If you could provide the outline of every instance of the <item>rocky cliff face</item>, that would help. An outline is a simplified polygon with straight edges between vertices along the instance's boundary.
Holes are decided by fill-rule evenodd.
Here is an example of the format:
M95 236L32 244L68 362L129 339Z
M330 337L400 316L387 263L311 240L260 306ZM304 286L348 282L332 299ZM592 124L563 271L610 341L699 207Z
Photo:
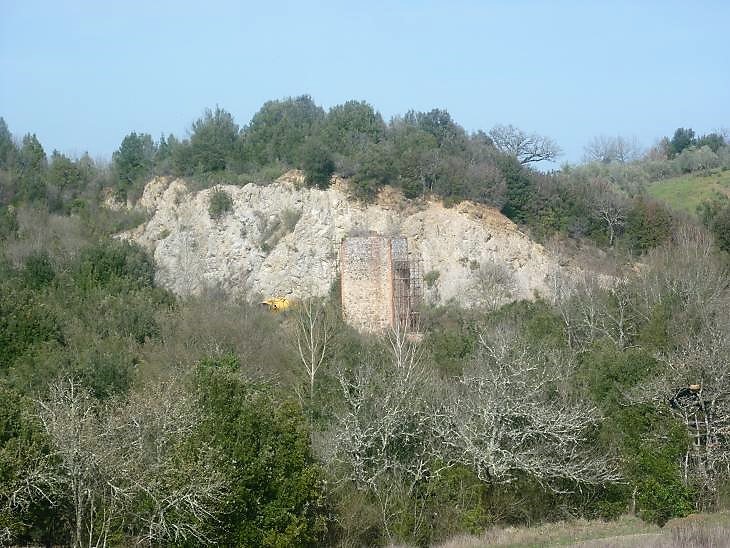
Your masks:
M530 298L537 294L549 294L548 276L558 268L556 260L540 245L532 241L504 216L492 208L467 202L448 209L435 201L407 201L391 190L383 192L376 203L367 205L348 198L341 180L326 191L304 188L299 174L291 172L270 185L218 186L232 197L232 209L215 221L209 214L209 198L215 188L192 193L181 179L157 178L148 184L138 205L148 210L152 216L147 223L120 236L136 241L152 251L158 267L157 278L162 285L181 295L198 293L207 288L219 288L233 294L300 297L326 295L337 275L340 242L346 235L373 233L389 235L401 234L407 237L410 253L422 257L427 299L437 304L453 300L467 306L474 302Z

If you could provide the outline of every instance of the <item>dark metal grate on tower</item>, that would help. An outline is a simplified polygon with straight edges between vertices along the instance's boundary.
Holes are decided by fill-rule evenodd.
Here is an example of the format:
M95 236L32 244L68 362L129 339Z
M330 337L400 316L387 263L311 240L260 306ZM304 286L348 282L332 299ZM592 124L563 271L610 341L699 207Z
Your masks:
M395 318L401 325L412 331L417 331L420 321L420 315L419 308L422 301L423 289L423 274L422 261L418 259L398 259L393 261L393 282Z

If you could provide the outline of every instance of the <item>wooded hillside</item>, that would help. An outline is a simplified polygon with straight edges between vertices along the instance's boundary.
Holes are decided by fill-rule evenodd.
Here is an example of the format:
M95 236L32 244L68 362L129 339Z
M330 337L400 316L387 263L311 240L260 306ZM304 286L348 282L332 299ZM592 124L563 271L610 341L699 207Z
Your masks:
M613 519L630 512L661 526L672 517L726 508L730 501L730 275L730 199L702 188L704 199L689 216L657 189L683 182L724 181L730 168L730 149L724 135L697 136L684 127L645 152L620 138L598 138L587 146L585 163L550 172L537 171L537 161L560 157L554 141L507 125L469 134L444 111L410 112L386 122L368 103L352 101L325 111L306 96L267 102L243 128L222 108L210 110L193 123L189 138L127 134L109 165L45 150L34 134L15 139L0 118L0 428L0 543L288 546L360 546L402 542L425 545L499 525L540 523L575 517ZM181 175L195 188L254 182L265 185L289 168L303 168L308 186L327 187L334 173L351 180L353 200L369 200L387 184L414 200L439 195L447 206L464 199L495 206L535 239L579 257L608 264L616 283L555 277L553 297L463 309L451 304L422 309L421 343L399 328L376 337L356 334L340 318L336 283L327 298L308 301L280 315L217 291L182 299L156 285L154 260L141 248L111 237L145 220L140 210L109 206L109 194L132 206L152 175ZM219 196L209 204L211 218L229 211L231 197Z

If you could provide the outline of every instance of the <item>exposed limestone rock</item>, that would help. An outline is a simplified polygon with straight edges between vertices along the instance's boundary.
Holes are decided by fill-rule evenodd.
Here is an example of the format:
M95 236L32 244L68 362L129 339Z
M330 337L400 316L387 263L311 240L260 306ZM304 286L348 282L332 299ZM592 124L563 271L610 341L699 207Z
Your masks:
M152 250L158 266L157 278L162 285L181 295L198 293L207 288L217 287L233 294L306 297L326 295L337 275L339 244L347 234L404 234L407 238L410 252L420 254L428 280L426 296L430 301L443 303L453 299L465 305L481 300L479 278L484 265L497 265L510 276L511 298L530 298L537 294L549 294L547 277L558 269L557 261L540 245L532 241L504 216L492 208L467 202L446 209L439 201L408 201L391 189L382 193L377 203L366 205L347 198L344 181L338 181L327 191L302 187L299 173L290 172L270 185L218 186L232 197L233 209L216 221L209 217L208 202L212 189L191 193L182 179L156 178L148 184L138 205L147 209L153 215L147 223L120 236L137 242Z

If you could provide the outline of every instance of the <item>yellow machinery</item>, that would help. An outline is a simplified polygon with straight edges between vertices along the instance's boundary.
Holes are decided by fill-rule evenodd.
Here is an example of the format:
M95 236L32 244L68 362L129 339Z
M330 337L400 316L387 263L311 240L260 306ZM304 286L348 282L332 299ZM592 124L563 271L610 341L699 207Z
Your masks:
M294 306L294 300L284 297L272 297L274 298L269 298L261 302L260 304L265 307L269 310L273 312L278 312L285 311L289 309Z

